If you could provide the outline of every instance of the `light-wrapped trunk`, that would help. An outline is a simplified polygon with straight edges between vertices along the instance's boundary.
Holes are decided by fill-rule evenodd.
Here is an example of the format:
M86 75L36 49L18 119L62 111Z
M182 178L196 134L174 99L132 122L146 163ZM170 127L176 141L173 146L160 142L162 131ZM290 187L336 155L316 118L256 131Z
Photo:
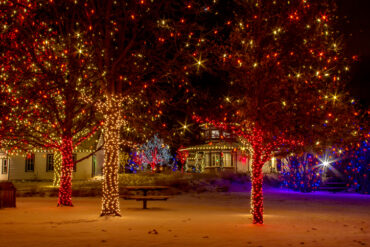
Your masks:
M104 122L104 154L103 177L104 177L102 189L102 207L101 216L120 216L119 191L118 181L119 159L120 128L122 126L120 113L121 112L107 109L110 114L104 114L105 121Z
M64 137L62 140L62 146L60 151L62 156L62 164L60 182L58 201L58 206L73 206L72 201L72 182L73 160L73 151L72 138Z
M253 219L253 224L263 224L263 189L262 191L263 178L262 169L263 165L262 156L262 150L260 146L254 146L253 148L254 154L253 152L252 174L252 180L251 203L251 211Z

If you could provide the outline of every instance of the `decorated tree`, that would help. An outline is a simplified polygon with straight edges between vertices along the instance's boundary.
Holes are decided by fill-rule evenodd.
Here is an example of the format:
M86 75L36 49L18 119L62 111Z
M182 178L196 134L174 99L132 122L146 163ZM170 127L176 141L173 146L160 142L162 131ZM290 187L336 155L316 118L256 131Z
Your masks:
M342 148L336 148L338 147L332 149L333 155L339 158L335 161L331 162L330 166L340 172L348 188L361 193L370 193L370 157L369 153L370 149L369 140L369 135L366 136L368 137L356 144Z
M64 82L64 86L77 91L79 93L72 93L68 99L76 99L76 95L80 102L60 100L55 104L59 109L64 105L77 107L78 111L66 111L68 114L85 111L77 106L81 104L91 107L100 114L103 124L105 158L103 172L104 176L103 189L102 215L119 215L118 173L119 147L122 143L120 136L122 127L133 129L131 124L136 125L143 114L153 119L159 118L162 113L160 106L175 99L168 95L169 90L183 90L187 83L185 76L191 69L194 62L193 57L198 57L197 48L202 42L200 36L201 32L197 24L189 21L200 13L207 15L208 8L199 1L195 4L163 1L124 1L39 1L34 4L35 11L27 22L18 21L29 24L28 29L21 27L26 31L32 26L32 35L23 37L33 40L34 44L13 43L16 48L26 51L28 56L23 57L27 69L34 68L39 77L50 77L53 73L63 77L59 82ZM41 93L42 104L48 107L53 105L48 101L60 97L65 89L54 87L56 95ZM67 133L63 139L63 148L70 150L75 144L70 141L71 134ZM138 105L142 106L146 111L134 114L133 109ZM69 175L71 159L65 159L68 168L64 173ZM74 132L70 124L61 129ZM56 82L56 78L47 78L50 84ZM62 190L61 194L69 195L70 190ZM16 59L6 59L7 64L18 60ZM6 71L15 70L15 66L9 66ZM90 115L85 113L78 119L83 119ZM5 57L9 58L15 55L7 53ZM72 119L68 116L62 119ZM71 184L67 178L66 184ZM65 184L62 180L61 187Z
M74 149L93 134L100 125L96 118L92 107L81 100L80 90L86 88L86 79L94 74L89 60L85 55L85 44L80 35L62 21L53 19L54 16L59 16L58 9L49 8L48 1L35 3L27 1L6 1L1 6L1 19L3 24L1 32L2 36L1 45L2 49L0 79L1 77L0 91L8 96L3 103L10 106L10 111L5 116L0 127L3 144L11 152L22 150L26 151L34 147L40 148L61 154L60 183L58 205L71 206L73 161L72 154ZM58 169L56 169L55 183L58 183Z
M177 151L176 154L176 158L181 167L181 172L184 172L184 167L187 159L189 155L189 152L186 150L182 150L184 147L181 146Z
M157 135L154 135L153 138L148 141L140 147L138 153L139 151L140 155L141 165L146 166L150 166L153 173L156 169L156 165L168 165L172 156L170 152L169 147L163 143L163 140L159 139Z
M281 171L282 187L292 189L298 191L305 192L309 192L318 190L320 185L322 181L322 176L323 168L320 161L317 156L311 154L305 153L301 157L293 156L289 156L281 160Z
M219 108L223 111L222 115L207 117L193 117L200 122L206 122L221 128L228 128L240 137L242 141L252 146L252 175L251 210L254 224L263 224L262 166L276 154L284 155L291 152L299 154L307 150L322 150L334 143L341 143L357 135L355 113L345 89L345 83L348 60L343 55L341 42L335 27L335 1L289 1L285 2L271 1L237 1L228 2L229 8L233 9L229 19L225 20L224 28L215 30L219 39L215 36L212 48L214 57L207 58L209 60L213 59L222 71L226 82L224 99Z
M94 103L103 120L104 147L105 157L103 171L104 180L103 185L102 215L120 215L119 208L118 175L118 152L121 141L120 134L122 127L131 129L139 123L128 119L128 115L132 114L132 107L137 105L150 103L143 108L147 110L141 113L154 119L159 118L163 113L160 108L164 103L170 103L175 99L168 93L172 90L182 90L187 84L186 75L195 62L193 57L198 57L197 48L203 41L200 37L202 30L198 28L201 18L197 23L193 22L194 18L202 14L207 15L207 6L203 2L209 1L189 1L185 3L176 1L92 1L88 1L70 3L68 11L75 8L78 13L78 28L91 49L90 55L99 72L97 82L93 86L101 93L101 97L95 98L88 94L85 95L85 101ZM139 113L136 118L140 118Z

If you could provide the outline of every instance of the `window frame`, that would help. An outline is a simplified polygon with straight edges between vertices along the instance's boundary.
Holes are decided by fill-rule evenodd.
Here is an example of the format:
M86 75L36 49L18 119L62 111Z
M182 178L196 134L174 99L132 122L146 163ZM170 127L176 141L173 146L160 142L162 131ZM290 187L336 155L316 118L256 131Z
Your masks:
M30 157L26 156L25 161L25 172L34 172L35 166L35 154L33 153L29 155L31 156ZM33 169L28 169L31 168Z
M9 159L7 158L3 159L2 158L1 165L1 174L8 174L9 166ZM6 170L4 173L4 164L6 168L5 170Z
M47 154L46 159L46 172L50 172L54 171L54 154ZM49 158L51 157L52 160L51 165L50 167Z
M220 137L220 130L216 129L212 129L214 130L211 130L211 138L214 139L219 139Z
M217 152L213 152L212 154L211 152L211 166L213 167L217 167L221 166L221 154ZM218 158L218 163L217 161Z

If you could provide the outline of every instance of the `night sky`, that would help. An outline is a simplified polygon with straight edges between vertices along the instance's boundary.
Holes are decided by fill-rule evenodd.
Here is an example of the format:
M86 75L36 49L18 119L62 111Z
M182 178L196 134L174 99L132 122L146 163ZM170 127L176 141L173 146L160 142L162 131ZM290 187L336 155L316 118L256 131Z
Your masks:
M353 95L359 99L361 103L368 107L370 103L370 15L369 17L370 9L370 0L338 0L339 11L339 15L342 19L347 17L343 23L340 23L340 27L345 37L346 52L348 56L357 55L359 56L359 61L352 66L352 76L349 85L349 87Z

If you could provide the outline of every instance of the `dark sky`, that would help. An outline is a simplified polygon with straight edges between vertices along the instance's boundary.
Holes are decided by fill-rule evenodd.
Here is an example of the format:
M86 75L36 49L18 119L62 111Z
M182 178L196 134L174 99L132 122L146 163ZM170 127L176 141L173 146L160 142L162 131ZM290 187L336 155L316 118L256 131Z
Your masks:
M341 18L348 17L340 25L339 27L346 37L346 49L347 55L359 55L359 60L356 64L352 66L352 75L349 86L354 96L360 99L361 103L368 107L370 103L370 0L337 0L339 8L339 14Z

